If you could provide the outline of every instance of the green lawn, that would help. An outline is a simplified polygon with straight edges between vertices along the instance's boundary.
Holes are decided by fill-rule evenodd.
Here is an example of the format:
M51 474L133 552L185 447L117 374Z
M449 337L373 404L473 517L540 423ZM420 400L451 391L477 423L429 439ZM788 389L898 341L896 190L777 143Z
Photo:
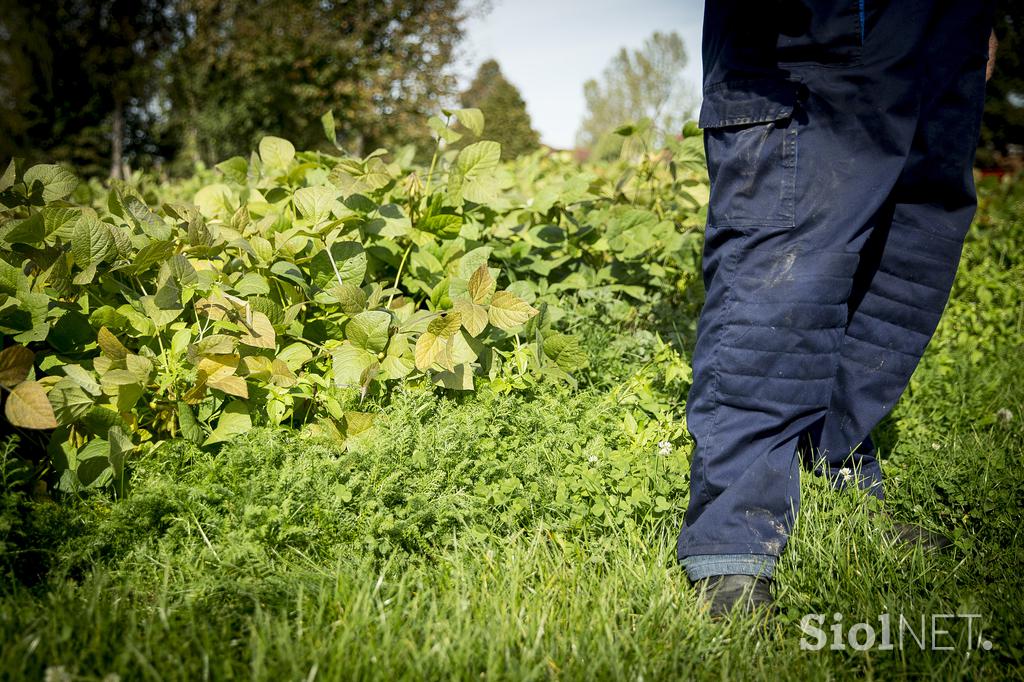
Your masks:
M675 538L686 502L688 442L682 427L685 378L665 367L686 365L688 319L680 322L681 335L653 333L665 320L610 330L596 315L582 315L577 328L591 357L590 375L575 389L540 386L506 392L492 385L463 398L407 384L380 398L383 411L372 429L349 441L345 450L317 433L258 429L212 453L178 442L134 464L131 494L117 503L102 495L53 502L5 485L0 510L0 537L7 540L0 604L0 678L45 680L588 679L1021 678L1024 674L1024 542L1020 531L1024 494L1024 325L1021 202L1011 196L986 207L970 242L949 314L906 396L880 431L892 515L951 533L957 544L950 552L925 554L889 544L858 493L834 493L819 480L805 476L797 530L778 569L779 616L769 621L712 622L704 615L675 560ZM844 628L891 614L894 650L801 650L801 617L822 613L826 632L839 612ZM902 649L895 630L901 614L918 637L936 614L939 651L921 648L905 629ZM977 614L969 623L941 614Z

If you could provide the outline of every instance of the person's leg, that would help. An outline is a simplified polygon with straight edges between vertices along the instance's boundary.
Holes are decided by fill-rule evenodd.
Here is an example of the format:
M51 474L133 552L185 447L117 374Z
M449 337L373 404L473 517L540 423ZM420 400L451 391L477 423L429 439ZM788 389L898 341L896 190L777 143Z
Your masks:
M930 33L921 115L907 162L880 217L881 226L869 242L851 295L849 320L843 342L828 414L814 434L819 473L825 473L840 487L855 483L882 498L882 474L869 432L892 410L908 383L938 323L947 301L976 202L972 171L984 97L984 77L991 8L980 4L946 8Z
M706 86L702 116L711 182L704 266L707 299L701 316L693 361L694 380L687 406L687 422L696 443L691 468L691 496L678 544L678 557L694 578L728 554L730 566L744 565L749 575L765 575L786 543L799 501L798 440L823 419L830 404L848 318L848 304L861 255L906 161L919 114L920 39L935 8L930 0L911 0L879 6L861 27L867 27L864 54L848 64L791 64L753 80L727 81ZM763 84L782 71L790 83L799 81L803 96L788 118L787 100ZM719 40L715 54L724 59L745 59L742 44L734 50ZM711 73L732 73L716 64Z
M696 443L691 472L691 499L679 541L679 556L694 580L716 559L710 555L750 555L748 574L765 575L785 544L798 506L800 465L796 446L801 435L825 417L847 320L847 302L870 224L900 172L903 159L878 152L871 130L847 120L828 99L811 89L791 120L740 127L705 127L712 188L704 261L707 298L700 320L694 359L694 381L688 401L688 425ZM777 190L792 181L794 202L791 216L781 209Z

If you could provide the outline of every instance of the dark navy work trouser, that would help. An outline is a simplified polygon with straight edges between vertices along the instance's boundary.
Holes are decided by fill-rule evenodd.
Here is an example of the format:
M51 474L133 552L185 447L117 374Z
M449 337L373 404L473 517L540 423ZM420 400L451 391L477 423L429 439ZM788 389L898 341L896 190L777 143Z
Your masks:
M981 115L992 3L974 0L778 0L753 3L740 0L708 0L703 43L705 82L701 113L711 184L703 268L707 297L699 323L687 420L696 445L692 463L691 496L678 546L678 556L744 554L779 555L785 544L799 504L800 442L811 442L810 454L836 482L855 479L881 497L881 473L869 435L904 390L943 312L976 204L972 168Z

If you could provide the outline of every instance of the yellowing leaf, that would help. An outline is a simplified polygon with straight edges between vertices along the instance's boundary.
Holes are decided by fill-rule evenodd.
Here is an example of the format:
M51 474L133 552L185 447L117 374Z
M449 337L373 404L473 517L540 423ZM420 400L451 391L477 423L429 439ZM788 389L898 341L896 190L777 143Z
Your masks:
M445 352L447 345L446 340L429 331L425 331L418 338L415 349L415 363L417 369L424 371L433 365Z
M217 389L227 394L243 398L249 397L246 381L242 377L234 376L228 376L215 380L207 379L206 383L209 387Z
M34 362L34 352L21 345L14 345L0 351L0 385L10 388L24 381L28 376Z
M97 335L97 341L100 348L103 353L113 360L124 360L129 353L128 349L122 344L116 336L105 327L101 327Z
M488 323L488 313L486 308L471 301L466 299L459 299L454 302L454 310L460 313L463 327L474 337L478 336L486 327Z
M32 429L49 429L58 427L52 406L42 385L34 381L25 381L14 387L7 398L5 409L6 417L11 424L18 427Z
M506 331L510 331L521 325L539 312L524 301L508 291L498 291L493 297L489 309L489 319L492 324Z
M492 276L486 262L478 268L474 272L469 281L468 288L469 293L474 303L483 305L494 292L496 287L496 283Z
M431 333L441 338L446 339L450 338L458 331L462 324L462 317L459 312L451 311L453 312L444 313L432 320L427 327L427 332Z
M246 321L242 324L249 331L240 337L240 343L250 346L260 348L274 349L276 346L276 336L274 328L269 318L263 312L252 312L252 317L251 322Z
M346 411L345 416L346 436L353 436L366 431L372 427L375 416L373 413L367 413L351 411Z

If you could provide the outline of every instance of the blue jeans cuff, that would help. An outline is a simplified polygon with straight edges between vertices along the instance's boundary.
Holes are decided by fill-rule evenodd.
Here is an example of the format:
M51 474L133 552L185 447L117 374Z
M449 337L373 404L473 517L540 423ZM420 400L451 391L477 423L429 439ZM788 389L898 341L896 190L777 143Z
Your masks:
M683 557L682 563L690 580L694 581L718 575L748 575L766 578L772 578L777 557L763 554L705 554Z

